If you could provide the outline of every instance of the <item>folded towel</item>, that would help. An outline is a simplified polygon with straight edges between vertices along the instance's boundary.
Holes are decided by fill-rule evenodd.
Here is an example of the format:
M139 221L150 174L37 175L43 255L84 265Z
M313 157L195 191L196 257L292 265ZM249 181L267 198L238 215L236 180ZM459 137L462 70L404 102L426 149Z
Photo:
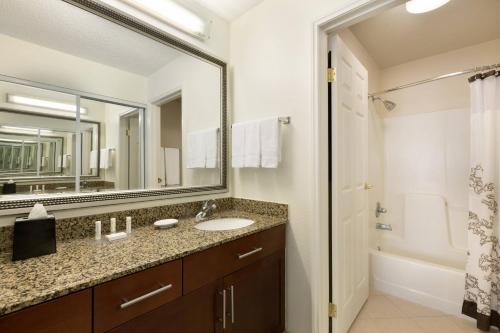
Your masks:
M232 157L232 168L240 168L244 167L245 145L245 123L237 123L232 126L232 147L231 151Z
M89 167L92 169L97 169L98 167L98 150L92 150L90 154L90 158Z
M65 168L69 168L71 164L71 160L72 156L71 154L64 154L62 158L62 167Z
M187 160L187 165L186 167L190 169L195 168L205 168L206 164L206 146L204 141L205 137L205 133L202 131L196 131L188 133L187 142L188 153Z
M281 156L280 141L280 125L278 116L273 118L267 119L260 121L260 133L261 155L261 166L264 168L277 168L280 161Z
M112 151L114 151L110 148L104 148L100 150L100 168L103 169L107 169L112 167L113 166L112 159Z
M164 148L165 163L166 181L166 186L180 185L180 154L179 149L173 148Z
M245 123L244 128L245 133L244 150L244 167L253 167L257 168L260 167L261 159L260 133L260 121L253 121Z
M204 131L204 141L206 148L206 168L217 168L219 163L219 128L212 128Z

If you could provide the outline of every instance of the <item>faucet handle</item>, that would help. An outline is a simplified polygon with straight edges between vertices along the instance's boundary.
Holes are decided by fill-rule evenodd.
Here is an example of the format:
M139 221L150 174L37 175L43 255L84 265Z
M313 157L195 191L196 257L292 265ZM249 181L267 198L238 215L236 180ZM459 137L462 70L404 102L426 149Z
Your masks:
M208 199L210 200L207 200L203 203L202 208L202 209L206 209L210 208L214 209L216 208L215 201L212 199Z

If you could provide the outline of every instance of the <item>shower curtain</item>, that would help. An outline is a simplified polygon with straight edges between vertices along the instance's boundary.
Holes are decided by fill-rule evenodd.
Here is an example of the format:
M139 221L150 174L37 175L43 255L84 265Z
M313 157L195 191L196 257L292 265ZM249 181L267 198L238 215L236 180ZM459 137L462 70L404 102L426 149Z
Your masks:
M465 294L462 313L477 319L477 328L488 332L491 326L500 327L500 258L499 237L498 206L497 202L499 194L500 169L500 111L496 101L497 90L500 86L499 72L493 71L476 75L470 78L471 106L470 122L471 126L471 158L469 182L468 256L466 271Z

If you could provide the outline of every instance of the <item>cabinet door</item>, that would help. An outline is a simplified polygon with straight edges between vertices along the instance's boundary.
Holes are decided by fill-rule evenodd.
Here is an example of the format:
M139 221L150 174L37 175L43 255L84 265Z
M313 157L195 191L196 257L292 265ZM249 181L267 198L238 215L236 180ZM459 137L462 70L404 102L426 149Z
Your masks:
M21 310L17 312L0 317L0 332L3 333L90 333L92 332L92 290L89 289L81 291Z
M284 329L284 251L280 251L274 254L240 270L224 278L224 287L226 291L226 331L233 333L282 333Z
M107 333L220 333L222 328L221 321L222 311L217 309L222 309L222 280L207 285L164 305L133 319L110 331Z

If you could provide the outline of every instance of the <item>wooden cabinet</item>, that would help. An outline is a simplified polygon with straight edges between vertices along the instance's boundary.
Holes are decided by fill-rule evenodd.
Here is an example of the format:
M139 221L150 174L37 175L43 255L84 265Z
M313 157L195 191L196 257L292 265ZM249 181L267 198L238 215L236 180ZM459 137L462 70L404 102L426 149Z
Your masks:
M284 330L284 264L285 256L283 251L265 258L238 271L224 278L223 282L227 297L226 324L226 331L232 333L282 333Z
M0 317L0 333L67 333L206 333L282 333L284 329L285 273L285 226L278 226L183 258L101 284L92 288Z
M53 300L0 317L0 332L5 333L88 333L92 332L92 290L88 289Z
M138 317L110 331L110 333L208 333L221 332L221 322L217 319L222 317L221 308L221 299L217 297L218 293L222 288L222 283L219 281L204 286L191 293L166 304L152 311Z
M183 259L184 270L183 283L183 293L186 294L202 286L207 283L212 282L265 257L285 248L285 226L278 226L216 247L191 255Z
M100 333L105 332L119 325L140 315L148 312L181 296L182 292L182 260L177 260L165 264L98 285L94 289L94 333Z

